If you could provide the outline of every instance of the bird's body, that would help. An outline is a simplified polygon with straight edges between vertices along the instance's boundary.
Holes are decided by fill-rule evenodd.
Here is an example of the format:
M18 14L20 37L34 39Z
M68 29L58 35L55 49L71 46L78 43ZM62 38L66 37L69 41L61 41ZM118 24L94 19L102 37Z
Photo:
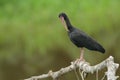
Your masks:
M84 47L90 50L98 51L104 53L105 51L103 47L93 39L85 33L82 31L78 29L74 28L73 29L73 30L69 32L68 33L70 40L78 47L82 47L80 48Z
M68 18L66 14L65 13L61 13L60 15L59 13L59 18L60 18L65 28L68 32L69 37L72 42L73 43L78 47L83 49L84 47L90 50L97 51L102 52L100 53L105 53L105 49L97 42L89 36L84 32L74 27L73 27ZM83 55L84 51L82 49L81 54L82 58L81 56L82 59Z

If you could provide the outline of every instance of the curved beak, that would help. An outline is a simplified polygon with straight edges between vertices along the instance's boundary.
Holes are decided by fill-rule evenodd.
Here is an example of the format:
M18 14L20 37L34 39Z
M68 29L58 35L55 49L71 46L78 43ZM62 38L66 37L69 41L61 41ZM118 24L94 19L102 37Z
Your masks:
M63 25L67 31L69 31L65 22L64 17L61 16L59 17Z

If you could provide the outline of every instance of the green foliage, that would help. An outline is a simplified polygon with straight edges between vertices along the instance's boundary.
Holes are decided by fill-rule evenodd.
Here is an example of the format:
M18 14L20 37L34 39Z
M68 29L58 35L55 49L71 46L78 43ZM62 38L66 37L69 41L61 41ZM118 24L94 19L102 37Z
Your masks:
M119 55L120 49L119 51L120 46L116 44L120 43L120 33L119 29L120 25L120 11L119 7L120 5L120 1L118 0L79 0L75 1L63 0L46 0L48 1L42 0L0 0L0 62L5 61L3 60L10 62L8 63L17 64L19 59L20 61L22 56L26 60L25 64L30 65L32 65L28 63L33 57L36 58L32 55L39 53L42 57L43 55L45 56L49 54L47 53L57 53L57 52L53 50L62 50L66 53L68 52L72 59L80 54L73 54L75 53L79 53L79 50L70 42L64 29L63 26L58 18L58 14L61 12L66 12L70 18L71 21L73 25L77 26L79 28L92 36L100 42L106 48L107 52L106 56L111 55L109 54L115 55ZM90 59L95 55L93 54L85 56L92 62ZM33 71L31 73L35 71L31 69L27 72ZM99 53L96 57L97 57L101 56L100 55ZM85 53L93 53L88 51ZM114 57L118 58L117 56Z

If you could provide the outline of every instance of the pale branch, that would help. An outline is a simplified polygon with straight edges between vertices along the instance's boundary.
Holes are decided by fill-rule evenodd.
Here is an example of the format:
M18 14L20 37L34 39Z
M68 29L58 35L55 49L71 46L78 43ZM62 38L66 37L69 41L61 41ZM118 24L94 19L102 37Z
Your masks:
M107 80L118 80L116 79L120 76L115 76L116 70L118 69L119 65L120 64L114 63L114 58L111 56L102 62L94 66L90 66L90 64L88 62L84 61L79 61L77 60L73 62L71 62L71 65L67 67L63 68L62 68L58 71L54 72L53 73L51 69L47 74L43 74L38 76L32 76L31 78L25 79L23 80L36 80L45 78L50 77L54 78L53 79L53 80L57 80L58 78L59 77L64 74L69 72L78 68L82 70L83 72L88 73L92 73L93 75L93 73L98 71L99 70L104 69L102 68L107 67L107 72L105 72L106 77L107 75Z

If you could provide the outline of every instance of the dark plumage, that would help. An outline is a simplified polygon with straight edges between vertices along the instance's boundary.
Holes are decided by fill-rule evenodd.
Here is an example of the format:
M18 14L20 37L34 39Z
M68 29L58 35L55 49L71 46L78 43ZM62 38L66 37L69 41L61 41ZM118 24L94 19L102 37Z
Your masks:
M82 31L78 29L71 25L70 21L69 20L69 19L65 13L61 13L59 14L59 18L60 18L64 20L63 23L66 23L66 26L70 40L74 43L77 47L84 48L84 47L90 50L98 51L104 53L105 53L105 49L97 42L85 33Z

